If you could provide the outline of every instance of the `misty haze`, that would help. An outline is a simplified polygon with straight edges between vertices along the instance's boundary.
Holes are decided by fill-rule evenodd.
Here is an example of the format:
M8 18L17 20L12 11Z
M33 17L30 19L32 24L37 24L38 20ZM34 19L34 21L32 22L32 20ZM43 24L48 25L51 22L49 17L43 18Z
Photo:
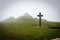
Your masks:
M59 12L60 8L60 1L58 0L2 0L4 1L0 0L0 40L60 40L60 17L59 19L60 15L60 10Z

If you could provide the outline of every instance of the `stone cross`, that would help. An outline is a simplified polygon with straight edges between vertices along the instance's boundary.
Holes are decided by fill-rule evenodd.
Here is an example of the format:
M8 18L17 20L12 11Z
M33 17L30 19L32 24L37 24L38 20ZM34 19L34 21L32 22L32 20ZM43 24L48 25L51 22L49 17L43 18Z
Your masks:
M41 26L41 18L43 15L42 16L40 11L38 16L37 14L38 18L39 16L39 26Z

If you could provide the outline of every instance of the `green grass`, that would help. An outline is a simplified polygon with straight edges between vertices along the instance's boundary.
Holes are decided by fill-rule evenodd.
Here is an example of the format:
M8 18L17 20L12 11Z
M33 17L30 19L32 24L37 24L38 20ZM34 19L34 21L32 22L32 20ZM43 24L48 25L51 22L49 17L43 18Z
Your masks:
M60 26L60 23L55 23L44 21L42 22L42 26L40 28L38 25L38 20L32 20L34 21L30 20L27 20L29 21L23 20L25 21L19 21L15 23L0 23L0 40L44 40L45 37L46 39L47 40L51 40L53 38L57 37L56 34L59 34L60 37L60 33L56 32L48 27L51 27Z
M27 24L6 24L8 25L4 24L6 25L1 25L1 35L3 40L18 40L18 39L21 40L41 40L39 39L43 40L45 36L47 39L47 37L51 37L54 32L52 31L54 30L49 29L49 28L44 26L40 27L37 27L39 26L32 24L34 25L30 24L29 25ZM7 38L5 38L5 37L6 37ZM3 38L4 38L4 39L3 39Z

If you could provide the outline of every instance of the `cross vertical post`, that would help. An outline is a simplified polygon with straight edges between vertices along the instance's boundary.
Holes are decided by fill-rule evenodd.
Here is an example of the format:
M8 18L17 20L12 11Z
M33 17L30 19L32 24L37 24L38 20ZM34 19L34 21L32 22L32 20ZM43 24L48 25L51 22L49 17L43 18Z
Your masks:
M41 26L41 18L43 15L42 16L40 11L38 16L37 14L38 18L39 16L39 26Z

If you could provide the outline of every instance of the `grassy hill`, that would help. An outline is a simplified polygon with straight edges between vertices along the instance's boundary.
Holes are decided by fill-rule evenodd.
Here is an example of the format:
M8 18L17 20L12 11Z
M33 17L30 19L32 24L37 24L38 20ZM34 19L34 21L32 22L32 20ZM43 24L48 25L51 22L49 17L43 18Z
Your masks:
M29 17L24 17L21 19L19 18L14 20L14 18L12 18L12 17L7 20L4 21L0 23L0 40L51 40L52 38L56 38L58 33L56 35L56 32L48 27L60 27L60 23L58 22L50 22L44 19L40 19L42 20L42 26L40 28L38 25L39 20L36 18L32 18L31 16ZM59 36L60 38L60 34L59 32ZM6 22L7 21L9 22Z
M38 19L36 18L32 19L27 19L18 21L16 20L15 24L14 22L6 23L0 23L0 39L5 40L44 40L45 37L46 39L47 40L51 40L51 39L56 37L56 36L55 32L51 29L48 27L58 26L58 24L60 24L60 23L58 23L57 24L54 22L49 22L45 20L42 19L42 27L39 27L38 24ZM47 26L47 24L48 24L48 25ZM60 25L59 25L59 26L60 26Z
M45 26L40 28L37 26L31 26L26 24L25 26L25 24L21 25L14 25L16 24L12 25L14 24L6 25L7 24L3 25L0 25L1 26L0 31L0 38L3 40L43 40L45 36L48 40L50 38L54 38L55 37L54 32L54 31L46 27Z

